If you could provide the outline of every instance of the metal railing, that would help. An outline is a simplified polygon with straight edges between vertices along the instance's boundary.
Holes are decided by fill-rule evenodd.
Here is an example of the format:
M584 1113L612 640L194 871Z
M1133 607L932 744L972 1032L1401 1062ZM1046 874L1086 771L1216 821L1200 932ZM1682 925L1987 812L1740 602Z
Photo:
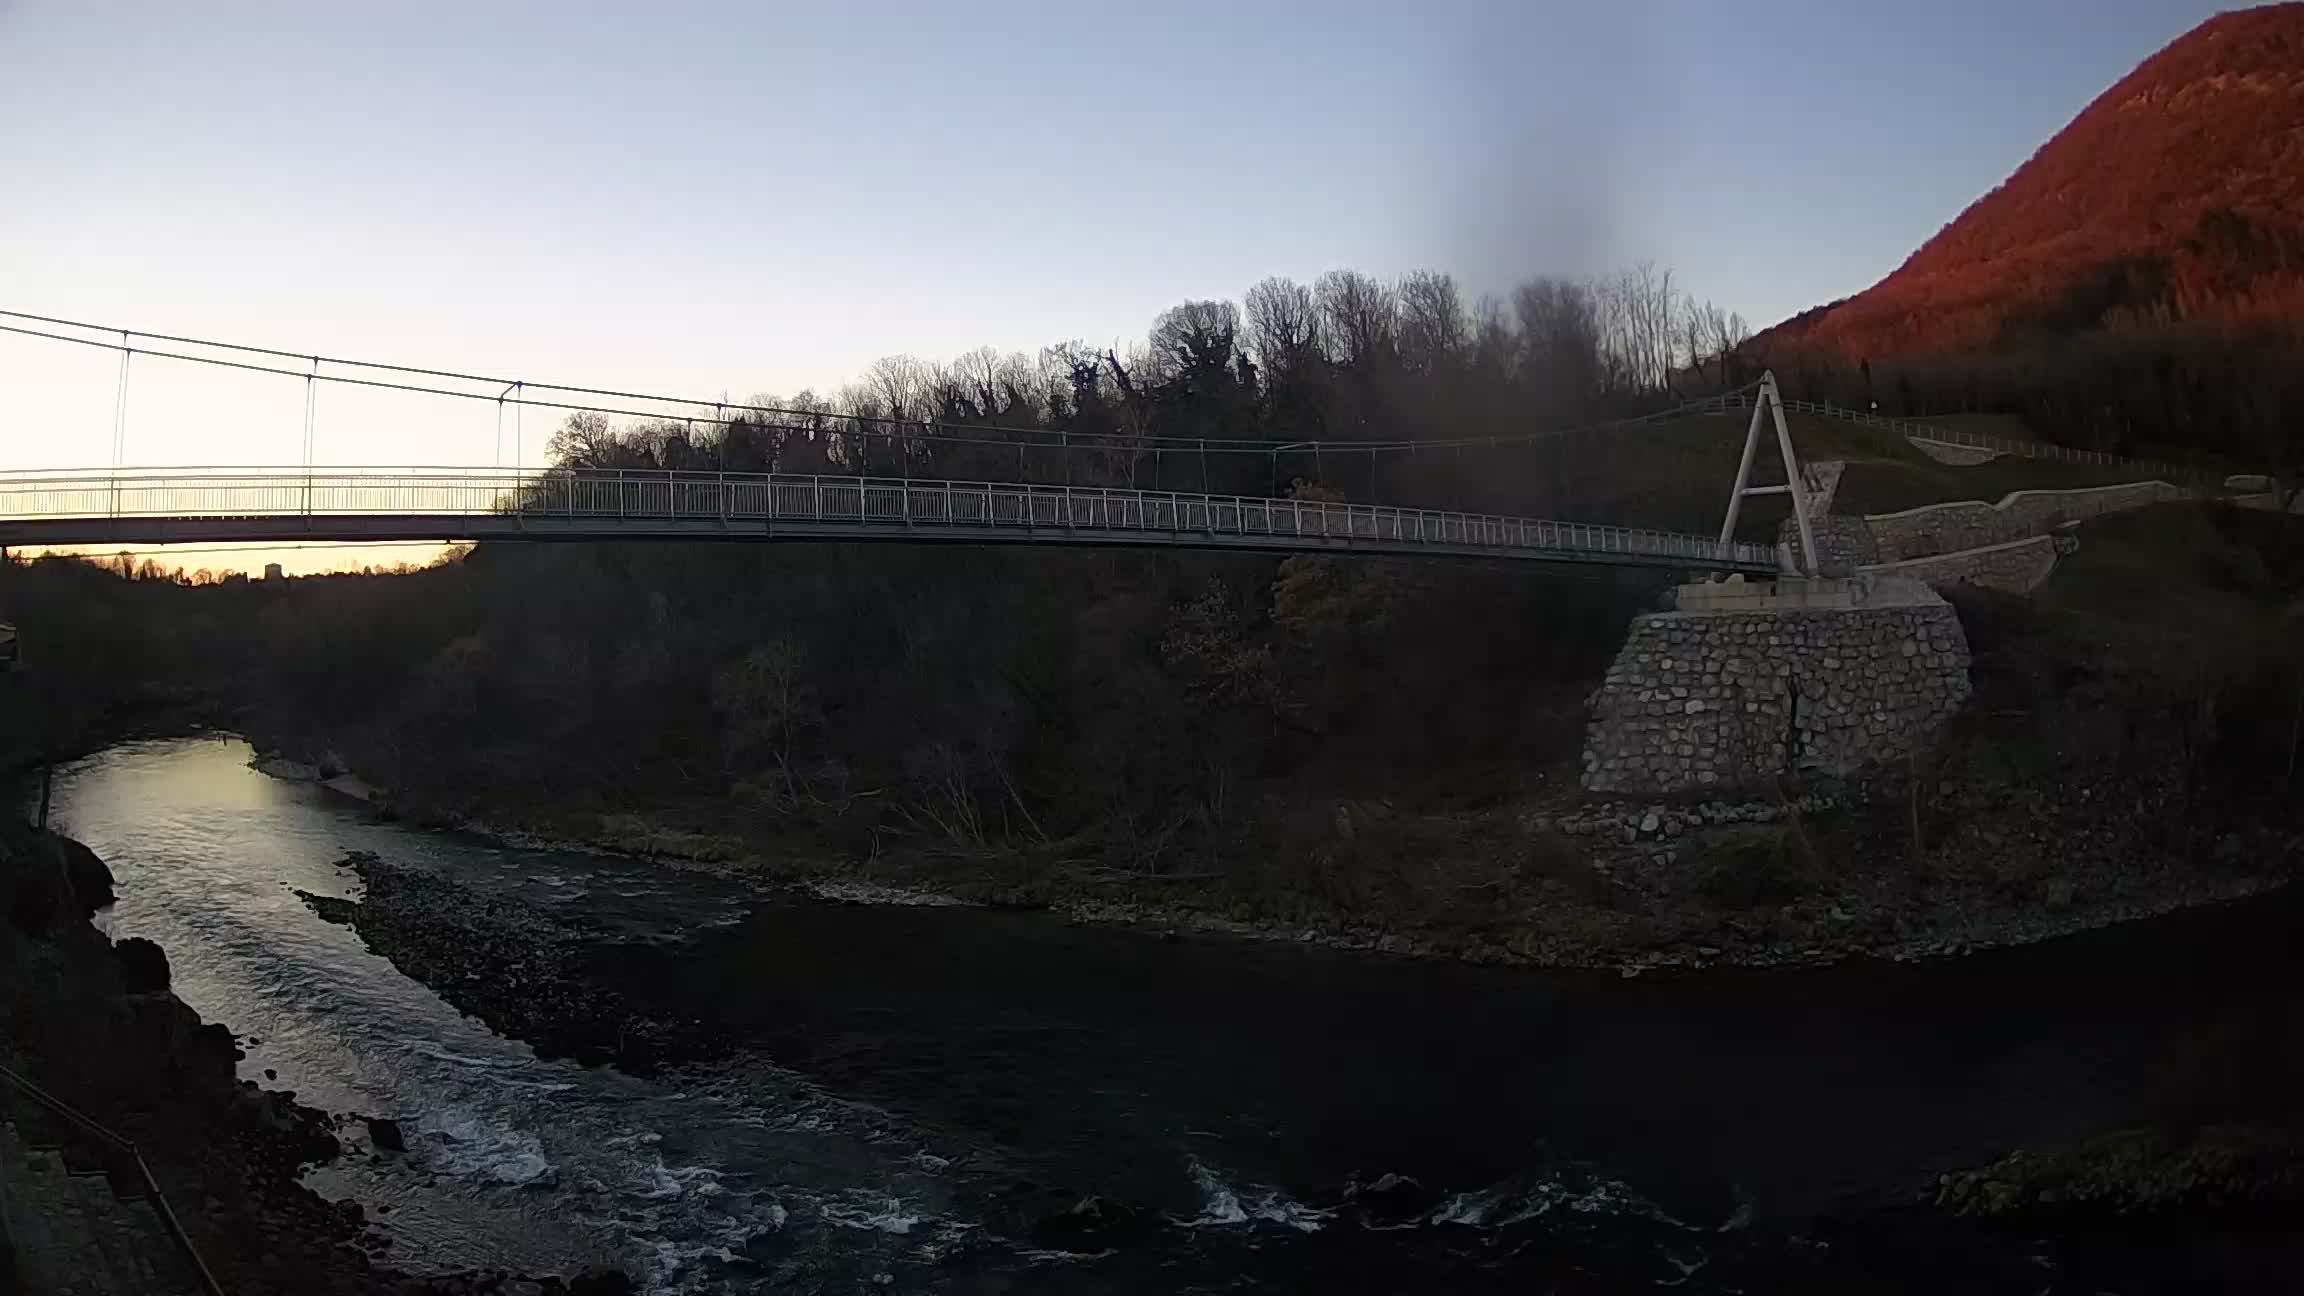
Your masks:
M1912 439L1979 450L2044 462L2128 468L2177 481L2200 478L2207 469L2158 461L2141 460L2038 441L2001 437L1841 407L1826 402L1786 399L1782 402L1787 413L1802 413L1884 429ZM1755 397L1750 393L1738 392L1712 398L1702 403L1708 411L1721 413L1749 409Z
M1708 536L1586 523L1304 499L1212 495L1100 487L830 476L618 470L264 469L0 474L0 523L152 519L407 518L414 538L456 538L423 531L447 519L489 519L485 535L515 534L526 525L569 522L682 523L775 535L778 524L803 524L816 536L828 527L880 534L932 527L943 540L958 532L1025 532L1059 542L1069 533L1152 542L1206 543L1230 538L1253 539L1261 546L1429 548L1655 561L1684 560L1695 566L1772 571L1778 562L1774 545L1721 542ZM103 543L102 527L90 527L87 543ZM278 538L276 528L251 538Z
M190 1264L206 1296L225 1296L225 1291L201 1257L135 1144L47 1092L28 1078L0 1064L0 1079L43 1107L124 1155L132 1164L146 1196L172 1239Z

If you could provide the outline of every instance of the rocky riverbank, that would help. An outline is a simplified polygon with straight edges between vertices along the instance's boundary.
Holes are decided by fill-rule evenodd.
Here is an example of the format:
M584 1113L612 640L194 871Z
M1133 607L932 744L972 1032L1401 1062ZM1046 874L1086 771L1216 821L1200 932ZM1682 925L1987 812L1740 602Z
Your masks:
M1927 1199L1933 1207L1962 1216L2029 1217L2045 1213L2118 1215L2249 1205L2293 1204L2304 1196L2304 1115L2291 1114L2269 1119L2219 1123L2185 1131L2142 1129L2116 1131L2061 1148L2015 1151L1989 1165L1943 1175Z
M1922 1193L1916 1217L1948 1229L1973 1230L2025 1244L2048 1256L2086 1254L2095 1275L2074 1289L2161 1292L2291 1290L2304 1253L2293 1219L2304 1200L2304 1121L2291 1112L2203 1125L2124 1129L2065 1144L2011 1152L1987 1165L1945 1173Z
M1130 876L1053 866L1024 852L937 853L890 849L863 861L801 846L767 847L737 831L714 831L691 810L676 824L637 813L535 815L516 827L425 811L418 820L518 847L602 851L850 903L975 904L1054 911L1078 922L1325 946L1394 956L1639 974L1704 966L1813 966L1861 956L1908 962L2033 942L2283 888L2304 861L2304 835L2295 823L2199 804L2155 770L2089 768L2053 784L2019 784L1980 776L1890 771L1767 799L1646 802L1544 796L1442 821L1399 814L1380 802L1339 803L1334 828L1353 857L1425 851L1417 866L1449 891L1442 904L1394 905L1387 917L1305 896L1285 906L1237 894L1224 875ZM338 771L326 785L383 808L390 795ZM332 772L266 763L258 767L290 778Z
M342 1155L341 1118L297 1104L293 1093L265 1091L235 1075L240 1053L227 1028L206 1022L170 992L167 956L147 940L112 945L88 920L110 897L110 875L90 852L65 838L17 828L11 823L0 830L0 1050L8 1065L136 1143L202 1258L226 1290L244 1296L471 1296L475 1294L601 1296L631 1290L624 1275L524 1276L488 1271L416 1279L375 1259L389 1242L368 1227L357 1204L326 1201L299 1182L307 1167ZM111 1166L104 1148L80 1148L67 1127L66 1162ZM19 1095L0 1092L0 1102L16 1120L44 1120ZM168 1240L155 1231L150 1246L165 1250Z

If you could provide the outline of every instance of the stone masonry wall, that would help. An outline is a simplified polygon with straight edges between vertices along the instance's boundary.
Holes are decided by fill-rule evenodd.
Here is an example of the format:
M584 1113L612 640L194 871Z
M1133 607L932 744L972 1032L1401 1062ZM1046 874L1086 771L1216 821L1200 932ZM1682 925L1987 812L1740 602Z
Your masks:
M1867 517L1881 562L1896 562L1986 546L2042 534L2062 524L2167 500L2189 498L2190 492L2162 480L2074 490L2014 492L1995 505L1968 500Z
M1957 616L1940 598L1921 590L1922 597L1890 606L1751 612L1667 612L1636 617L1627 640L1594 697L1584 756L1584 787L1596 793L1655 795L1722 790L1751 785L1789 771L1845 775L1869 764L1901 758L1924 746L1970 694L1967 644Z
M2014 542L1894 563L1865 565L1858 570L1867 575L1908 577L1938 589L1956 585L2027 596L2044 583L2053 571L2066 538L2039 535Z
M1819 515L1811 517L1811 527L1819 552L1818 574L1827 577L1845 577L1862 567L1879 562L1878 548L1867 518L1838 515ZM1778 542L1797 560L1802 556L1801 537L1796 519L1787 517L1779 526Z

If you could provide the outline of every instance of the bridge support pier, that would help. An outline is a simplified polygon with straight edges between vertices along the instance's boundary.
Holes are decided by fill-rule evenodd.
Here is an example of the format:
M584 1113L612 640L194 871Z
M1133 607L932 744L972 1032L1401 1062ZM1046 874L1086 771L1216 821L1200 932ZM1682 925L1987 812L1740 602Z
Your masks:
M1845 775L1921 751L1970 695L1969 652L1961 625L1951 606L1919 582L1895 579L1730 581L1681 586L1676 610L1640 615L1592 702L1584 754L1583 786L1593 793L1644 796L1728 793L1796 774Z

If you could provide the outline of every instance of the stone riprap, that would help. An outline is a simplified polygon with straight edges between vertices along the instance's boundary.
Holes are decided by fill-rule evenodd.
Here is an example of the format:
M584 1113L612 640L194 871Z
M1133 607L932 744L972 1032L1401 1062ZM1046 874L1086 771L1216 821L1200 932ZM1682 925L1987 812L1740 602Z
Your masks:
M2040 588L2054 570L2059 553L2065 552L2066 537L2036 536L2022 540L1894 563L1868 565L1858 569L1862 575L1914 578L1936 589L1958 586L1991 590L2025 596Z
M2157 480L2091 488L2014 492L1995 504L1972 501L1955 502L1866 517L1881 563L1895 562L1982 547L2043 534L2063 524L2164 501L2190 498L2192 493L2171 483Z
M1843 609L1663 612L1639 616L1593 701L1584 754L1584 786L1589 792L1646 796L1719 792L1751 786L1788 773L1848 775L1870 764L1903 758L1923 748L1970 695L1968 647L1956 614L1939 596L1912 582L1882 581L1895 594Z

